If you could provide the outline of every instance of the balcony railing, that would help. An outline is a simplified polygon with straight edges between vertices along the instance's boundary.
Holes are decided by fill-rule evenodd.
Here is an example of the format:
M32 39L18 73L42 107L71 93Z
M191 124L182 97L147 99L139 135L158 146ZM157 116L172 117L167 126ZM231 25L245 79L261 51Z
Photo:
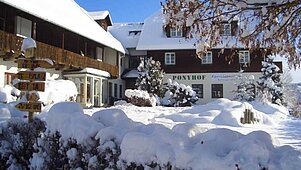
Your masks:
M118 77L118 67L110 64L106 63L90 58L86 56L82 56L76 53L71 52L67 50L49 45L44 43L38 42L36 42L37 46L37 48L35 51L35 55L33 55L37 58L47 58L53 60L56 65L64 66L68 67L77 68L83 68L81 69L88 67L97 69L109 72L110 73L112 78L114 78ZM9 51L13 50L16 54L20 54L21 52L21 47L23 39L24 38L6 32L0 31L0 52L3 51Z

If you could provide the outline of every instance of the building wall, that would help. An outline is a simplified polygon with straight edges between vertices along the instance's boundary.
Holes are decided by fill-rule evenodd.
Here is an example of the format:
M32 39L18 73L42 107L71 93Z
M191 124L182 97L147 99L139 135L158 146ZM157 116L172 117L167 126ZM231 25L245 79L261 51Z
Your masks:
M16 63L13 61L4 61L1 59L0 58L1 63L0 68L0 87L1 87L5 86L5 82L4 77L5 79L5 73L17 74L19 70L20 71L24 71L27 69L20 69L17 67L17 63ZM62 76L61 71L58 71L54 69L48 69L46 75L46 79L55 79L62 78Z
M204 104L214 100L216 100L216 98L212 98L211 93L212 95L211 86L213 84L223 84L223 98L233 99L234 95L234 91L238 87L234 84L237 83L237 76L239 76L239 73L176 73L174 74L165 74L164 77L164 82L167 82L168 79L187 85L192 86L192 84L202 84L203 86L203 98L200 98L198 102L201 104ZM261 75L261 73L243 73L243 76L250 77L250 76L254 76L254 83L256 86L256 82Z
M260 71L261 67L261 61L263 61L264 57L263 53L259 49L258 51L250 52L250 63L246 65L239 63L238 56L237 52L240 50L238 48L236 53L229 49L225 49L223 54L220 49L212 49L212 56L213 64L202 64L201 60L196 55L196 50L168 50L148 51L147 54L148 57L153 57L154 60L161 62L161 66L164 70L164 72L169 73L207 73L230 72L236 72L242 69L246 72L256 72ZM164 62L166 52L174 52L176 56L176 65L165 65L165 60ZM231 59L231 54L233 56Z

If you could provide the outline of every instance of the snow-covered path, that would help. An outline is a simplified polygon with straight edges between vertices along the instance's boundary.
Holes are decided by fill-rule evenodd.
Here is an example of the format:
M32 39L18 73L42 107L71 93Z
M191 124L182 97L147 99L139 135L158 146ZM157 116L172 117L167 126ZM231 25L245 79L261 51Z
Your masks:
M290 145L298 149L299 150L301 150L301 120L291 119L285 119L287 120L279 121L275 129L271 131L270 131L272 136L273 135L279 140L281 144Z

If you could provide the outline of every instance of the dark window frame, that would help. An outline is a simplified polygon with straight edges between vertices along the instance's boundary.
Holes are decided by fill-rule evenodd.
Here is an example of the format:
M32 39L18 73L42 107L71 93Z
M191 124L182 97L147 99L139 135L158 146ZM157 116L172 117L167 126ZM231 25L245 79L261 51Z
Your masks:
M211 97L214 98L223 98L223 84L211 84Z
M196 92L196 94L200 100L201 99L204 98L204 85L202 84L193 84L191 85L192 89Z

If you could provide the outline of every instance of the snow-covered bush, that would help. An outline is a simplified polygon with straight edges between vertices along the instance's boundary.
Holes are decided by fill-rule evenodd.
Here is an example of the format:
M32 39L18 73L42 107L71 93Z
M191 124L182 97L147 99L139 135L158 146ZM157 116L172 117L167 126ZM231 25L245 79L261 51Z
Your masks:
M273 58L272 56L268 56L265 61L262 62L262 68L261 70L263 75L259 78L257 89L258 89L258 99L264 102L269 102L280 105L283 104L283 88L281 78L281 73L280 75L281 70L273 63Z
M87 169L88 165L88 155L89 150L72 138L68 138L67 140L64 140L59 132L57 131L53 133L48 130L42 137L38 138L37 142L34 146L36 151L33 155L30 166L34 169L72 169L83 168Z
M173 83L169 78L167 85L166 83L164 89L165 89L164 96L161 101L161 104L164 106L172 106L177 107L190 106L198 100L197 95L196 97L196 92L189 86L183 85L185 84L180 84L174 81Z
M9 103L13 101L16 101L18 97L19 97L21 92L17 89L9 85L5 85L2 89L2 87L0 87L0 103Z
M76 87L76 86L73 81L67 80L47 80L45 83L45 91L43 92L39 92L40 100L45 105L47 105L65 101L75 101L78 93Z
M255 91L254 76L251 76L247 77L242 75L244 74L240 73L237 77L236 79L237 79L235 84L237 87L237 88L234 92L234 99L240 101L254 101L255 99Z
M125 92L125 96L128 98L129 102L133 104L133 105L140 106L145 106L149 107L156 106L156 99L154 95L148 93L147 91L139 90L133 89L135 90L127 89Z
M44 122L38 119L34 119L34 123L28 123L23 120L15 118L10 120L4 125L2 135L0 135L0 169L27 169L30 162L29 162L31 157L34 152L34 144L36 140L41 134L45 130L45 126Z
M138 69L138 77L136 83L138 90L141 90L149 92L147 93L159 95L160 90L162 85L164 73L162 69L161 68L161 63L158 61L154 61L152 58L146 59L141 58L141 61L137 69Z

